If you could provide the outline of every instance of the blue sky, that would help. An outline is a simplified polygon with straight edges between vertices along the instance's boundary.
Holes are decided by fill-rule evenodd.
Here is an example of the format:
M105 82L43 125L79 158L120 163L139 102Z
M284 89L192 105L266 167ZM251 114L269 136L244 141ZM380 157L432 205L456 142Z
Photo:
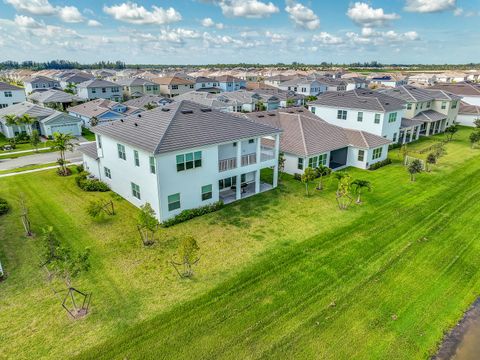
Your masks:
M75 1L39 0L0 0L0 60L36 60L67 59L87 63L102 60L121 60L128 63L163 64L253 63L302 62L306 63L370 61L374 60L386 63L455 63L480 62L480 0L373 0L369 1L315 0L161 0L154 1L92 0Z

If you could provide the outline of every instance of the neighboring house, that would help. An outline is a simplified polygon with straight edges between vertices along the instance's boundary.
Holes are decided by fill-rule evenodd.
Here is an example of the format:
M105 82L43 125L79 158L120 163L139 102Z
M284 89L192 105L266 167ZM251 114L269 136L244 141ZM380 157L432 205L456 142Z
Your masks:
M371 84L374 84L383 87L395 87L405 85L408 81L404 78L399 78L401 77L396 78L392 76L381 76L377 77L372 77L371 81Z
M428 136L442 132L449 126L456 122L459 109L459 104L461 97L441 90L437 90L418 88L408 85L392 89L382 90L381 92L392 97L402 100L406 102L406 109L403 116L406 119L414 120L421 123L420 127L411 129L403 128L400 134L399 141L404 142L407 137L408 129L411 133L411 136L414 140L420 136Z
M21 133L31 134L32 130L37 130L41 136L50 137L56 132L63 133L69 133L75 136L81 135L81 120L59 111L50 108L46 108L29 102L23 102L6 108L0 109L0 131L8 138L12 138ZM35 119L32 124L24 125L6 125L5 115L16 115L18 118L26 114L29 115Z
M136 98L123 102L123 105L137 108L141 109L145 109L150 106L156 107L159 106L163 106L167 104L171 103L175 100L159 95L143 95L143 96Z
M63 76L59 78L61 88L65 90L67 89L71 89L75 92L76 92L76 88L79 84L89 80L96 78L91 74L83 72L76 72L78 73L70 74L66 74L66 76Z
M77 85L77 95L82 98L87 100L102 99L106 99L114 101L120 101L122 97L121 91L119 85L112 82L96 78L91 80L86 81Z
M459 111L456 122L462 125L466 126L475 127L474 121L478 119L480 119L480 105L472 105L467 103L461 100L460 104Z
M457 95L462 97L462 101L463 101L469 104L474 105L480 106L480 84L475 84L464 82L463 83L449 84L437 84L427 89L434 89L443 91Z
M255 97L255 93L241 90L243 91L229 92L218 94L210 93L206 92L192 91L178 96L174 101L180 101L185 100L190 101L224 112L248 112L255 111L257 102L261 100L260 96Z
M63 110L75 103L80 103L86 100L74 95L70 94L60 90L54 89L49 90L40 92L34 92L28 96L28 100L33 103L41 105L47 107L55 108Z
M220 86L218 82L212 78L204 77L199 77L195 79L195 85L194 87L196 91L199 91L213 93L218 93L222 91L219 86Z
M0 82L0 109L22 102L26 100L25 94L25 90L20 87L14 86L4 82Z
M283 108L294 106L300 106L304 105L305 101L305 95L298 94L293 91L288 91L275 88L271 89L265 89L259 88L252 91L259 95L260 95L263 102L268 104L273 102L274 97L278 102L278 107Z
M270 76L272 77L267 77L264 81L265 84L271 86L278 88L284 83L294 79L298 77L294 75L284 75L278 74L280 75Z
M195 82L191 80L184 79L179 77L161 77L157 78L150 79L155 83L159 85L160 89L160 94L171 98L185 93L191 91L195 89Z
M438 83L456 83L463 82L465 81L467 76L465 73L459 72L443 72L445 73L438 74L436 75Z
M61 87L59 81L43 76L33 76L35 77L28 78L23 81L24 83L26 93L29 94L36 91L43 91L51 89L60 89Z
M92 126L114 121L122 119L130 115L139 113L144 110L124 104L109 100L103 99L97 99L79 105L68 108L67 110L70 115L75 117L81 119L83 126L88 128Z
M368 87L368 81L362 78L358 77L351 77L347 78L341 79L346 82L346 91L357 89L364 89Z
M145 79L137 78L124 78L116 81L116 82L123 90L123 96L130 98L135 98L140 97L144 95L160 95L160 89L159 85L151 81Z
M335 125L347 128L365 131L385 138L394 142L398 141L401 122L404 112L405 101L389 96L379 92L367 89L361 89L342 92L328 92L320 96L317 100L308 103L308 107L310 111L326 121Z
M437 76L434 74L425 73L421 73L419 74L415 74L408 76L408 84L417 84L425 86L434 85L437 81Z
M388 152L388 145L392 142L382 137L363 131L349 129L331 124L327 122L303 108L290 108L267 112L260 112L243 115L256 122L272 126L283 130L280 143L280 151L285 155L284 171L290 174L298 173L302 174L307 167L315 168L321 165L327 166L335 170L339 170L346 167L352 166L364 169L368 169L371 165L387 158ZM264 147L271 145L271 141L264 141Z
M214 79L217 83L219 88L224 92L231 92L241 90L246 88L246 85L247 81L245 80L240 79L230 75L222 75L224 76L215 77Z
M306 96L317 96L327 91L327 84L323 83L318 80L305 78L295 78L295 79L284 82L277 87L282 90L289 91L293 91L299 94Z
M222 112L188 101L180 101L132 116L107 126L99 126L92 129L96 134L96 143L79 148L83 153L85 169L97 178L107 183L111 189L133 204L138 207L150 203L160 221L164 221L177 215L184 210L205 206L220 200L227 203L276 187L278 176L278 157L281 130ZM261 169L273 169L273 180L271 184L265 183L260 178ZM275 143L273 151L262 151L262 138L274 139Z

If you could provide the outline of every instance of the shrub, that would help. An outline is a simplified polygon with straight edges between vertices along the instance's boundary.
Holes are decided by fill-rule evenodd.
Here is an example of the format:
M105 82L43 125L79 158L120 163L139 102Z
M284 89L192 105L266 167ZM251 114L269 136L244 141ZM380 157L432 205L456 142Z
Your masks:
M0 215L2 215L6 214L9 210L10 208L8 203L5 199L1 198L0 199Z
M84 166L85 165L81 164L76 166L77 173L79 173L79 174L85 171Z
M208 205L197 208L185 210L180 213L174 217L168 220L164 221L161 225L163 227L169 227L177 224L194 218L200 216L216 211L222 208L224 205L223 201L219 201Z
M301 174L297 173L294 173L293 178L298 181L301 181Z
M369 170L375 170L387 165L391 164L392 162L393 161L389 158L385 158L387 159L378 162L371 165L370 164Z
M75 178L76 183L82 190L90 192L105 192L110 190L109 186L105 183L98 179L90 179L86 176L88 176L88 172L82 171L84 172L79 173Z

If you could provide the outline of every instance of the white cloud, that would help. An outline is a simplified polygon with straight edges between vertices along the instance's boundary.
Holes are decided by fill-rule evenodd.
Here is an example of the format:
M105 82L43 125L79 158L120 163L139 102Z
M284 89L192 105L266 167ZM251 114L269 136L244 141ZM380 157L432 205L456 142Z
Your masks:
M285 41L289 38L286 35L282 34L275 33L268 31L266 31L265 36L269 38L273 43L280 43Z
M37 21L31 17L22 15L16 15L14 19L14 23L21 28L27 28L31 29L40 28L45 26L44 24Z
M167 24L180 21L182 19L181 14L171 7L167 9L155 6L152 6L152 11L149 11L142 6L135 3L129 2L127 3L123 3L119 5L114 5L110 7L106 6L103 7L103 11L117 20L135 24Z
M34 15L53 15L57 14L57 8L51 5L48 0L5 0L5 2L13 6L18 11Z
M320 33L313 36L312 39L314 42L318 42L322 44L329 45L335 45L342 44L343 42L342 38L337 36L335 36L326 32L320 32Z
M103 25L99 22L99 21L91 19L92 20L88 20L87 25L90 27L99 27Z
M217 5L221 7L222 12L225 16L232 17L259 18L263 18L279 12L279 8L271 2L265 2L257 0L212 0L207 2L209 2Z
M58 13L59 18L63 21L69 23L76 23L83 22L84 18L76 7L72 6L66 6L62 8L59 8Z
M285 10L289 14L289 18L294 21L295 24L303 28L310 30L314 30L320 27L320 20L318 16L309 8L299 3L297 3L292 0L288 0Z
M216 23L210 18L204 18L201 22L202 26L207 27L215 27L218 29L222 29L224 28L224 24L222 23Z
M405 10L410 12L427 13L439 12L448 10L452 10L456 8L456 0L407 0L406 3Z
M376 31L371 28L366 27L362 29L360 34L353 32L349 32L345 35L352 45L369 45L382 46L402 43L406 42L410 42L420 40L420 37L417 32L413 31L409 31L404 33L398 33L392 30L384 32Z
M382 8L375 9L366 3L360 2L356 2L348 9L347 14L348 17L357 24L361 26L373 27L386 25L389 22L400 18L400 16L394 13L386 14Z

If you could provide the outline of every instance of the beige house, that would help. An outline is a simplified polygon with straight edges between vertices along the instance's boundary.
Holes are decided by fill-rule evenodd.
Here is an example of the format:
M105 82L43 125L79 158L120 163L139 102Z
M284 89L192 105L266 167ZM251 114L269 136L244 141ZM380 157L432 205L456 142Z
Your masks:
M195 82L190 80L185 79L178 77L160 77L152 79L153 82L159 85L160 89L160 94L169 97L173 97L195 90Z
M123 78L125 79L120 79L115 82L122 87L124 97L131 98L135 98L140 97L144 95L160 95L160 85L153 82L145 79L137 78Z

